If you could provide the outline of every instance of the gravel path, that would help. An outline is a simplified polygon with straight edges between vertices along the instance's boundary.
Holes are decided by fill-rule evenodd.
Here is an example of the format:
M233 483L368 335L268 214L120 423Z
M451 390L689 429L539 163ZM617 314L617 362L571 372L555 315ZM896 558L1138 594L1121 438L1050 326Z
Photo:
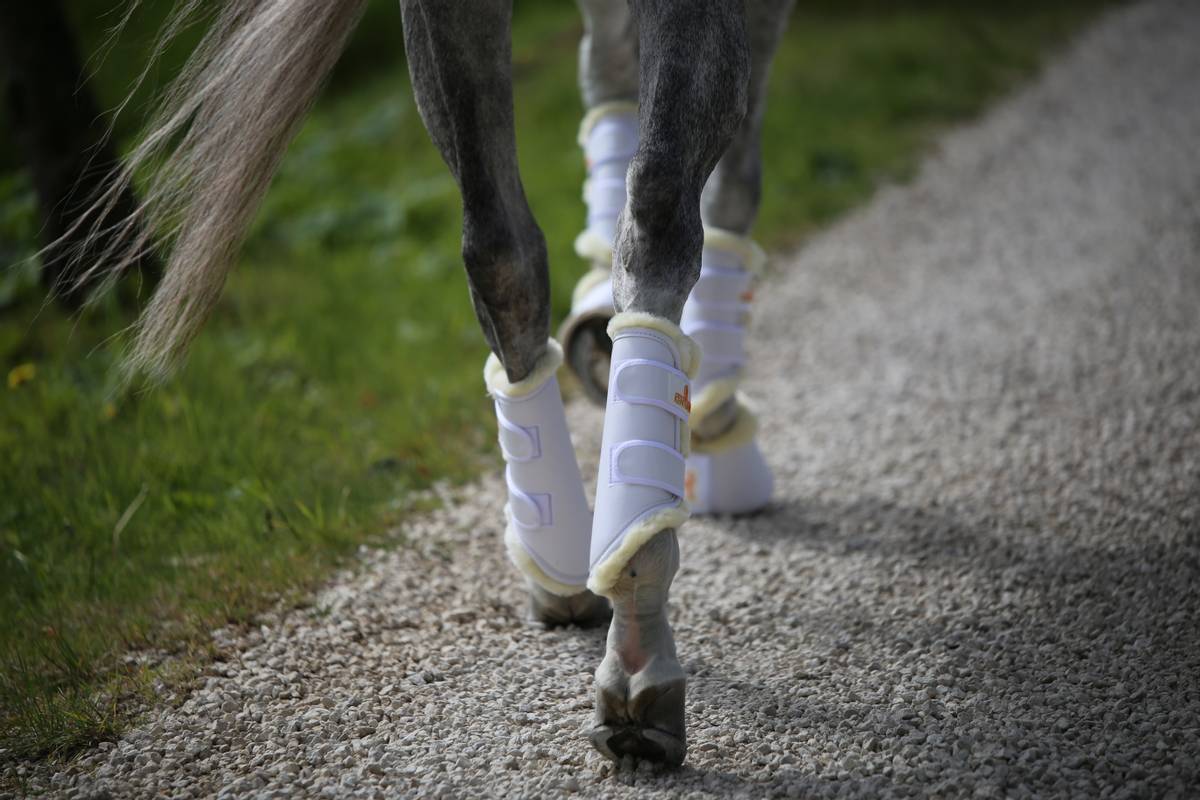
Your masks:
M226 657L180 708L154 713L142 727L33 786L70 796L556 796L978 796L1194 797L1200 794L1200 75L1200 3L1164 0L1119 10L1090 30L1031 87L941 144L912 185L894 188L781 264L756 312L752 393L763 409L768 455L779 476L779 500L769 512L744 520L695 521L686 527L672 612L689 685L690 758L682 771L612 769L586 743L592 672L602 653L602 631L547 631L522 622L523 594L501 551L500 476L492 475L403 531L414 546L394 552L365 551L358 569L336 577L310 609L282 614L248 635L217 632ZM584 453L593 453L601 418L590 408L571 409Z

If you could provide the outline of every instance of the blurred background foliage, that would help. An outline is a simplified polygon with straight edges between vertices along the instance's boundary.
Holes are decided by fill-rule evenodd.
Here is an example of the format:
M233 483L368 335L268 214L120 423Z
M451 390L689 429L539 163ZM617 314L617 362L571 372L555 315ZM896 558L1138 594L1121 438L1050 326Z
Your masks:
M119 392L112 377L131 311L108 301L78 316L49 305L33 280L39 223L29 182L0 122L0 358L7 381L0 393L0 724L8 758L64 755L114 734L148 692L180 684L208 654L208 632L216 625L245 623L269 603L296 598L363 544L403 545L397 526L424 503L419 492L439 480L461 481L497 461L480 371L487 351L472 314L458 256L460 212L455 187L419 123L404 72L400 19L393 0L374 2L318 107L289 153L244 251L241 265L184 371L159 389ZM934 133L971 115L1033 72L1044 56L1106 3L1101 0L950 2L907 0L801 0L775 66L765 135L766 183L758 237L775 250L789 246L889 183L908 179ZM550 246L555 320L562 319L580 265L570 246L585 217L579 190L584 172L574 135L582 113L575 83L575 50L581 27L569 0L516 0L514 50L519 146L526 188ZM101 108L117 106L141 68L171 3L149 1L91 69ZM182 62L202 31L196 27L168 50L115 128L118 143L127 145L156 92ZM67 6L86 55L98 51L121 14L118 0L74 0Z

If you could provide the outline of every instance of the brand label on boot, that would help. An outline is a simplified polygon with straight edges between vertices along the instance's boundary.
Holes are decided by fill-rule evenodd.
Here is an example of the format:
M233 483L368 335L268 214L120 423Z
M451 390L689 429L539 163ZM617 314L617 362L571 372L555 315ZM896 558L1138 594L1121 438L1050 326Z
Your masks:
M674 396L674 403L685 410L690 414L691 410L690 391L690 385L685 385L682 393L676 392Z

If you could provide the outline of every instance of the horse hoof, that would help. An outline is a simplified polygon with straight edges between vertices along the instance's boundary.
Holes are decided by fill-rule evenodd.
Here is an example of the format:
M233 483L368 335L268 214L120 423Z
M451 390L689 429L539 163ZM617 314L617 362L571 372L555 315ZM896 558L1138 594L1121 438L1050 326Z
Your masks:
M572 625L580 627L594 627L607 623L611 617L611 608L608 600L587 590L571 596L562 596L551 593L532 581L528 584L530 604L530 618L551 627L562 627Z
M589 735L590 742L605 757L617 762L626 756L674 767L683 764L687 749L684 714L686 687L686 676L677 661L668 661L660 657L632 676L625 674L616 658L605 658L596 676L596 723Z
M593 316L574 325L563 342L567 365L578 380L587 398L594 404L601 406L606 404L612 343L607 333L608 317Z

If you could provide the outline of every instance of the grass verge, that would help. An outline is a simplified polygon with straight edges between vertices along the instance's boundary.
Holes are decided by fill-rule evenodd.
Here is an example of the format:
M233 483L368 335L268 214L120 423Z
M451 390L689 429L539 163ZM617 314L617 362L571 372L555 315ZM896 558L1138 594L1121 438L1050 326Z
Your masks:
M297 598L363 544L396 544L392 531L413 508L414 493L438 479L464 480L495 459L480 373L486 350L471 311L458 257L459 206L455 187L422 130L399 68L342 86L322 103L290 153L218 311L180 376L154 392L117 394L111 379L127 317L113 305L73 319L49 307L11 270L0 281L0 359L8 378L0 408L0 725L0 761L65 756L117 733L139 701L187 678L185 665L203 660L213 626L244 622L279 598ZM1053 3L957 4L870 2L801 4L776 62L764 146L768 166L759 236L769 246L791 242L861 202L880 184L906 179L934 131L966 117L1034 71L1045 53L1104 5L1098 0ZM561 318L580 267L570 249L584 213L578 193L583 171L573 138L580 112L573 74L578 23L569 4L546 4L518 16L515 53L520 149L526 187L551 249L555 318ZM31 190L22 174L0 176L0 258L9 263L31 248L35 228Z

